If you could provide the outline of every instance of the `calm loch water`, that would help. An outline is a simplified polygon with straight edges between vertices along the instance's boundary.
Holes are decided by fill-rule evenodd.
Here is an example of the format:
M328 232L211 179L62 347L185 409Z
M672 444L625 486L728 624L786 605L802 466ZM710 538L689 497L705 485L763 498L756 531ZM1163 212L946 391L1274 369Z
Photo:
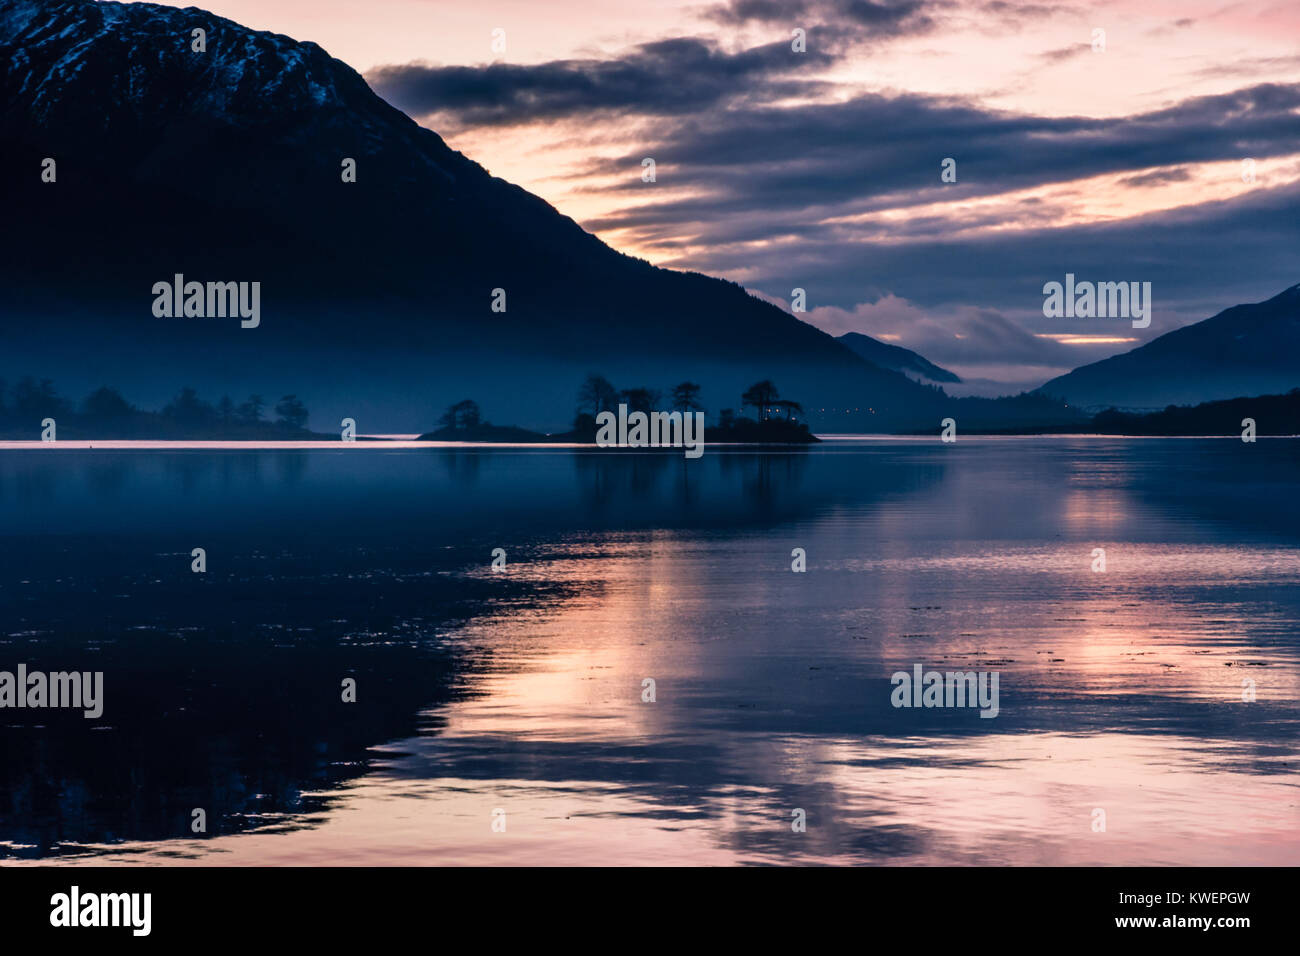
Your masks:
M103 671L105 706L99 721L57 711L0 709L0 859L21 861L272 864L679 864L686 863L1049 864L1300 864L1300 458L1295 440L965 439L948 446L933 440L845 439L783 453L710 447L702 459L565 448L0 449L0 669ZM890 675L914 667L998 674L999 714L983 720L975 709L892 707ZM207 572L191 572L192 548L206 550ZM791 572L794 548L806 552L807 572ZM191 832L195 808L206 813L207 833ZM346 678L356 681L356 703L340 700ZM505 570L490 568L493 548L506 551Z

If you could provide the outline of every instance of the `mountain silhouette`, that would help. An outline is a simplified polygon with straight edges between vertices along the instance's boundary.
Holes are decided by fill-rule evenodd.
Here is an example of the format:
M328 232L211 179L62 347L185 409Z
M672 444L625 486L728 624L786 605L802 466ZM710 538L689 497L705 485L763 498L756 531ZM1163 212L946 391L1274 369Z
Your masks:
M212 397L275 388L299 395L313 409L316 426L351 415L362 431L381 423L395 430L424 428L432 412L469 393L495 418L530 427L568 426L581 377L594 370L620 382L664 388L683 380L700 381L708 408L738 407L740 391L757 379L771 379L807 409L810 422L881 427L935 421L948 410L948 396L862 358L830 336L725 280L659 268L610 248L535 195L494 176L375 95L357 72L310 42L252 30L199 9L109 2L0 0L0 194L10 225L0 240L0 331L6 339L0 377L49 376L69 395L110 383L142 406L158 406L184 384ZM178 275L186 281L260 283L260 321L254 329L231 317L157 317L152 288ZM344 182L344 161L355 161L355 182Z
M861 357L880 367L900 372L909 376L937 383L961 383L961 378L954 373L934 364L919 354L906 348L885 343L861 333L851 332L840 335L837 339Z
M1300 385L1300 285L1295 285L1264 302L1233 306L1206 320L1169 332L1138 348L1073 370L1042 385L1038 392L1066 399L1072 406L1152 409L1175 405L1191 405L1228 398L1287 392Z

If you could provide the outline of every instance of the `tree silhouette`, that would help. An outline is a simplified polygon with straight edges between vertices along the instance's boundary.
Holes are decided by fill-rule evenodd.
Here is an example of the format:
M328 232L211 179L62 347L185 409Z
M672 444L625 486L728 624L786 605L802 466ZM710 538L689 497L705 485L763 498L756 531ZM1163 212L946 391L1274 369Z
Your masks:
M769 380L764 380L750 386L741 396L741 403L742 409L747 406L752 406L756 408L760 421L767 421L769 405L779 398L779 393L775 385Z
M39 382L27 375L14 386L13 395L14 412L18 417L47 416L57 415L66 409L67 405L58 395L50 379L43 379Z
M162 415L184 426L195 426L208 424L215 419L215 411L211 405L200 398L194 388L186 386L162 409Z
M638 387L624 390L619 393L620 401L628 406L629 412L638 411L648 413L660 404L660 392L646 387Z
M606 379L600 375L593 373L588 375L578 392L578 414L589 413L594 419L602 411L613 410L617 400L618 393L614 386Z
M83 401L83 413L89 418L100 421L117 420L128 417L135 413L136 409L128 403L116 388L101 386L86 397Z
M701 411L705 410L698 400L701 389L700 385L690 382L683 382L674 387L672 391L672 406L684 412Z
M262 421L262 410L265 405L264 399L259 395L250 395L245 402L241 403L236 412L239 423L247 425L256 425Z
M469 399L465 399L450 406L439 420L439 426L446 429L457 430L465 430L477 427L482 423L481 412L477 403Z
M303 403L294 395L286 395L280 400L275 409L281 424L296 430L304 429L309 415L308 411Z

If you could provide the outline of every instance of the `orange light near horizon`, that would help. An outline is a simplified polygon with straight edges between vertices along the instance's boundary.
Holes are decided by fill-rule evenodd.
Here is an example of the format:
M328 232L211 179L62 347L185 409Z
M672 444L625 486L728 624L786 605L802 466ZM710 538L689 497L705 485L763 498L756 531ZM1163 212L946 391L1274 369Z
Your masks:
M1061 344L1070 345L1104 345L1133 343L1140 340L1135 337L1130 337L1065 333L1035 333L1035 337L1051 339Z

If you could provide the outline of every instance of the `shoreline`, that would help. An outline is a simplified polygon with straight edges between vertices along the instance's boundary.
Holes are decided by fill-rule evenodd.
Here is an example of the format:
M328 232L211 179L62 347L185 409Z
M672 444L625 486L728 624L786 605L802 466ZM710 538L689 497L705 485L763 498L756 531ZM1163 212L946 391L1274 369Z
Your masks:
M591 442L555 441L462 441L359 437L354 441L318 438L304 439L163 439L143 438L121 439L62 439L55 441L0 438L0 451L49 450L329 450L359 448L394 450L423 448L434 449L584 449L625 454L634 453L681 453L678 447L603 448ZM1242 440L1239 434L1195 434L1181 435L1090 432L977 432L960 435L954 444L975 439L1139 439ZM830 433L817 436L820 443L855 441L935 441L939 436L926 433ZM745 442L705 441L703 447L786 450L811 448L815 443L793 442ZM1300 439L1300 434L1260 435L1256 439Z

